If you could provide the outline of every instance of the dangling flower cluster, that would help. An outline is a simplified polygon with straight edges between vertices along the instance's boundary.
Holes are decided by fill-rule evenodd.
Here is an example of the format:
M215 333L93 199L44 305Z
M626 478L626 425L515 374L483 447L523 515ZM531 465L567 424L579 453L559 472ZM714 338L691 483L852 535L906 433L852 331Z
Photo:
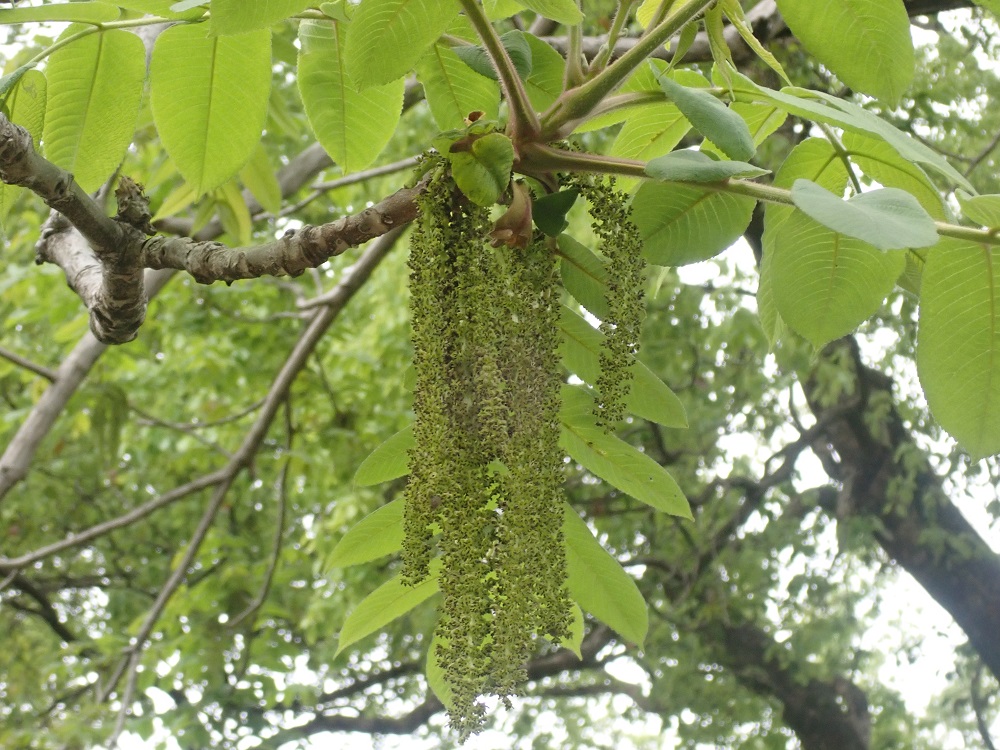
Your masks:
M426 577L434 545L433 526L441 530L437 543L442 563L438 582L444 598L437 630L438 658L451 692L450 723L463 739L480 728L485 714L478 697L491 692L506 699L525 678L524 666L537 636L564 637L567 629L569 605L562 538L561 453L558 444L559 428L558 291L553 254L539 241L523 249L502 244L494 249L483 242L490 229L487 210L472 205L456 190L444 163L439 163L420 202L420 218L412 236L410 262L411 302L416 381L414 396L415 424L404 518L403 579L412 585Z
M609 429L624 417L626 400L630 388L632 376L630 364L638 351L642 320L644 316L643 296L645 261L641 253L642 247L639 231L631 219L631 211L625 194L615 189L613 178L604 181L590 177L579 177L573 181L591 205L592 227L601 244L600 248L607 261L608 283L607 300L610 316L600 324L606 340L600 357L601 373L596 383L598 399L595 405L595 414L598 423Z

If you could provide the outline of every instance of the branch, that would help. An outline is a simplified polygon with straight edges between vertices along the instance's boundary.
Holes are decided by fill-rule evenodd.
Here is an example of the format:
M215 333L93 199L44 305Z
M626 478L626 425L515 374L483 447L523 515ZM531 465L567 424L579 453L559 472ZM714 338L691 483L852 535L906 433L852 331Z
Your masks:
M42 395L0 457L0 501L19 482L25 477L40 444L49 432L70 399L106 348L92 333L88 331L56 370L54 382ZM162 288L170 277L169 273L148 273L145 282L145 294L149 299Z
M3 358L51 382L55 381L57 376L55 372L40 365L34 363L1 346L0 347L0 358Z
M336 287L341 293L337 304L331 304L317 311L299 338L273 382L259 414L226 467L220 471L222 479L217 485L211 501L202 516L182 557L165 583L123 658L99 691L98 702L109 700L121 678L127 674L125 691L121 697L121 707L110 744L113 746L124 725L125 718L132 708L137 672L145 646L167 604L184 580L236 476L250 464L260 447L281 405L287 398L292 384L328 328L396 243L400 232L393 232L372 244Z
M88 332L80 340L56 372L56 380L43 394L0 457L0 501L18 483L26 477L39 445L52 428L68 402L107 347ZM283 198L292 195L317 174L332 163L319 144L313 144L298 155L278 173L278 179ZM145 295L148 300L154 298L174 274L171 270L145 273ZM196 235L199 240L209 240L223 232L220 222L212 222ZM183 229L185 234L190 233L191 225L187 223L186 228L172 228L174 232ZM257 201L252 198L251 208Z
M832 412L849 407L824 422L823 439L840 457L842 491L836 502L837 520L864 518L879 521L873 525L873 539L950 614L967 635L973 648L995 676L1000 673L1000 558L968 522L948 496L941 479L895 407L890 377L863 364L857 341L851 336L829 344L820 354L817 368L802 384L810 407L819 422ZM821 365L838 364L835 377L850 379L838 403L831 403L822 396Z
M736 626L716 623L708 628L707 636L723 648L722 662L733 671L739 681L755 692L776 698L783 703L783 719L795 732L804 750L869 750L871 720L866 696L855 684L846 678L836 677L829 681L807 678L797 666L789 651L763 630L751 624Z
M330 258L341 254L348 249L385 234L396 227L407 224L417 217L416 199L425 184L421 183L411 188L403 188L376 204L359 213L319 226L305 226L298 230L290 230L281 238L273 242L251 247L229 248L215 241L199 241L187 238L154 237L145 241L141 250L143 263L147 268L185 270L200 283L227 282L264 276L297 276L307 269L320 266Z
M143 282L142 268L185 270L201 283L226 282L269 275L297 275L341 253L413 220L417 214L415 199L423 187L404 188L363 212L317 227L308 226L290 231L277 241L253 247L229 249L219 243L182 238L146 237L144 230L126 220L106 217L100 205L83 191L69 173L36 154L30 134L0 114L0 179L7 183L29 188L61 215L52 216L37 247L38 262L53 262L63 268L71 287L81 297L90 312L90 329L102 343L124 343L133 339L143 321L147 302ZM86 242L51 242L52 238L74 227ZM120 200L119 214L126 213Z
M63 623L53 605L45 595L26 578L20 575L14 575L12 580L13 586L34 600L39 605L39 609L20 606L16 602L8 600L6 604L41 618L61 640L67 643L72 643L78 640L77 636Z

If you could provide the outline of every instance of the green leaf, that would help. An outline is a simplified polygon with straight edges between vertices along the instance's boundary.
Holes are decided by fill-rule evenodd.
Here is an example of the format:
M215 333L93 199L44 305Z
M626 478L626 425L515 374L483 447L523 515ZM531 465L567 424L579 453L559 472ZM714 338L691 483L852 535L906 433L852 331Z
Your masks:
M929 255L923 271L917 353L918 374L933 417L976 459L1000 452L1000 304L1000 249L968 241L945 238Z
M771 268L774 299L782 319L817 348L852 331L878 309L905 267L905 253L898 251L883 252L860 240L840 234L822 225L800 211L795 211L774 231Z
M262 144L258 144L251 158L239 173L241 182L247 187L263 208L275 216L280 212L282 203L281 188L266 151Z
M570 610L570 622L567 636L559 641L558 645L569 650L576 655L578 659L583 659L582 650L582 643L584 635L584 627L585 625L583 611L578 603L572 602Z
M972 196L962 191L956 191L956 197L962 209L963 215L972 221L990 229L1000 227L1000 195L993 194Z
M77 39L51 54L46 70L48 88L43 140L46 158L75 175L77 183L88 193L97 190L119 166L132 139L137 121L145 76L145 52L141 40L132 33L121 30L110 30ZM70 26L62 36L63 40L81 30L79 26Z
M442 639L435 633L432 638L427 655L425 670L425 674L429 687L437 699L449 710L453 707L454 701L451 688L446 678L445 672L440 663L439 652Z
M401 78L412 69L427 48L436 41L449 25L459 14L459 8L455 0L367 0L358 6L348 30L345 46L345 61L347 70L355 84L362 89L391 82Z
M266 116L271 82L270 33L266 29L233 37L210 36L206 25L175 25L161 32L154 47L151 64L151 101L154 119L165 149L181 174L199 195L224 183L241 169L259 144Z
M773 184L777 187L788 188L799 178L809 179L835 192L842 192L848 180L847 168L830 142L821 138L808 138L792 149L775 176ZM772 347L784 332L785 326L775 305L772 279L775 238L779 228L796 210L792 205L766 204L764 208L764 231L762 239L763 253L760 270L760 279L757 297L758 311L762 326Z
M736 177L756 177L771 172L745 162L735 161L719 161L700 151L682 150L669 153L649 162L645 169L646 173L656 179L667 181L696 182L714 182Z
M26 129L31 135L36 148L42 136L45 118L47 95L47 82L45 76L39 70L27 70L12 88L3 103L3 111L10 121Z
M3 104L4 113L12 123L25 128L32 136L36 150L43 132L46 103L47 86L45 77L39 70L27 70L7 96ZM25 188L0 183L0 223L7 219L12 204L18 193Z
M513 146L509 138L500 133L490 133L481 137L476 138L463 150L453 150L448 154L452 167L452 173L456 184L463 193L476 204L487 207L496 203L509 184L514 158Z
M635 415L668 427L687 428L687 417L682 403L673 391L641 362L637 361L632 366L633 381L626 400L626 408ZM560 328L563 334L559 352L567 369L589 384L595 384L600 374L600 357L604 337L602 333L573 311L564 307L560 319Z
M639 188L632 202L632 217L644 242L644 254L650 262L658 265L677 266L700 261L713 257L727 248L740 237L749 224L755 204L753 199L689 185L648 181Z
M575 203L580 191L576 187L545 195L533 201L532 212L533 220L538 228L549 236L555 237L560 235L568 225L566 215Z
M591 250L568 235L564 234L558 238L558 247L560 258L560 270L564 288L591 313L602 320L608 319L610 314L607 302L607 290L608 273L603 263Z
M792 185L791 196L796 206L813 219L841 234L862 240L882 250L929 247L937 243L938 239L934 221L914 197L905 191L894 188L884 188L852 196L847 201L806 179L799 179Z
M70 2L68 3L49 3L35 7L23 7L0 10L0 24L10 24L47 21L98 24L117 20L120 15L120 9L104 2Z
M487 14L487 17L492 21L502 20L508 18L524 9L523 5L515 0L483 0L483 6Z
M483 111L486 119L494 120L499 116L500 90L498 84L471 69L455 52L461 48L453 50L443 44L434 44L417 65L418 76L424 88L425 96L435 120L442 130L462 127L469 114L474 111Z
M345 30L343 24L332 21L303 21L298 29L301 47L298 70L299 90L312 127L323 147L344 173L360 170L374 162L393 135L401 114L404 92L404 81L400 79L382 86L375 86L359 91L345 69Z
M649 60L647 65L640 66L630 75L619 89L617 93L663 93L657 80L657 76L667 70L667 63L659 60ZM660 108L663 104L661 99L621 108L595 116L582 122L574 129L574 133L587 132L604 128L630 119L638 113L651 108ZM703 76L697 75L702 81L706 81ZM676 71L679 73L688 71Z
M560 413L562 425L560 444L569 456L593 474L605 480L614 487L661 512L693 519L687 500L674 479L664 468L651 458L597 425L593 410L593 398L586 389L565 385L562 390L563 403Z
M429 598L438 591L438 576L440 568L440 558L431 561L429 577L415 586L406 586L397 575L385 582L358 604L346 619L339 635L336 656L364 637L379 630L390 622L405 614Z
M188 207L199 197L195 190L187 182L182 182L166 196L151 220L154 222L166 217L171 216Z
M947 215L941 195L922 169L912 162L902 157L889 145L881 140L865 135L848 131L843 134L842 141L852 161L869 177L886 187L893 187L902 189L913 195L930 215L936 219L945 220Z
M608 153L612 156L640 161L648 161L669 153L678 145L692 126L676 106L667 102L663 102L654 107L645 107L634 112L625 122L611 146ZM640 182L637 178L618 180L623 189L629 191Z
M532 68L532 50L526 38L525 33L518 30L513 30L501 35L500 39L519 76L523 79L530 75ZM498 81L499 77L485 48L479 45L460 45L451 49L464 64L480 75Z
M744 41L760 59L779 75L784 82L791 84L783 68L773 54L765 48L756 38L752 28L747 19L743 8L738 0L721 0L721 5L725 13Z
M523 6L543 16L567 25L573 25L579 23L583 20L583 15L575 0L519 0Z
M645 602L635 582L595 538L589 528L571 506L564 504L563 533L566 541L567 587L570 594L580 607L614 630L627 640L642 646L648 630L648 614Z
M778 0L779 11L792 32L812 54L852 89L869 94L895 106L912 80L914 72L914 54L908 14L902 0L842 0L820 3L813 0Z
M236 180L230 180L220 187L213 191L215 198L220 221L224 229L237 244L245 246L251 244L252 230L252 219Z
M311 0L211 0L211 24L214 33L225 35L236 35L256 30L269 28L274 24L298 13L315 3Z
M965 177L951 166L944 157L870 112L849 101L818 91L790 87L779 92L759 86L748 78L734 71L733 76L735 94L739 100L769 102L780 107L790 114L823 123L835 125L849 131L870 135L887 143L905 159L925 166L948 178L951 182L971 191L975 190Z
M747 124L754 143L759 146L784 123L787 118L787 114L774 104L759 104L748 102L733 102L728 107L733 111L740 115ZM709 140L701 144L700 150L705 153L723 155L722 151Z
M326 568L346 567L365 563L396 552L401 548L403 540L403 518L405 501L402 497L376 509L356 524L341 538L325 561Z
M32 65L26 64L20 66L13 71L0 78L0 98L6 98L10 92L27 72L33 69Z
M539 112L546 110L559 96L562 92L565 67L565 59L546 42L530 34L524 34L532 55L532 70L525 81L525 88L532 106Z
M348 15L345 7L347 0L335 0L337 1L321 3L319 7L321 11L330 18L334 20L346 23L350 21L350 17Z
M410 449L414 447L413 428L411 425L397 432L376 448L359 466L354 478L355 486L370 486L401 477L409 473L408 464Z
M729 157L736 160L747 160L755 154L756 148L746 122L736 113L707 91L682 85L661 74L658 79L661 87L695 129L721 149Z

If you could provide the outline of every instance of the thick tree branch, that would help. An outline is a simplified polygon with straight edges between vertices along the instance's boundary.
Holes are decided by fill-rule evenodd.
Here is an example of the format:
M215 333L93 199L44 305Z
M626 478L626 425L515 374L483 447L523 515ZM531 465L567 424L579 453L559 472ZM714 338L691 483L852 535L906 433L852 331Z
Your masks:
M789 35L788 29L777 10L775 0L764 0L746 13L748 21L754 29L756 38L763 43ZM976 7L973 0L906 0L905 5L910 16L931 15L951 10ZM727 25L724 33L735 62L740 63L753 59L754 54L731 25ZM690 48L683 57L684 62L709 62L713 59L708 38L706 32L699 32ZM607 40L607 36L583 37L581 44L582 53L589 60L595 59ZM639 40L635 37L622 37L617 40L611 54L612 59L616 59L629 51ZM565 36L544 36L544 41L565 56L569 51L569 38ZM651 54L653 58L671 60L676 49L676 43L669 46L662 46Z
M918 446L893 405L891 378L862 364L857 342L851 337L830 344L821 355L828 362L839 362L851 377L852 387L833 404L821 397L824 387L814 374L802 384L816 419L825 420L827 414L847 404L847 410L828 421L822 437L839 457L844 486L835 508L839 520L846 521L854 517L878 519L873 535L886 552L919 582L937 602L949 612L968 637L972 646L995 676L1000 676L1000 558L970 525L949 498L923 450Z
M91 330L102 343L123 343L133 339L143 321L147 302L143 282L143 268L185 270L201 283L226 282L269 275L297 275L347 250L412 221L417 215L415 200L423 186L404 188L358 214L317 227L307 226L287 233L279 240L254 247L227 248L220 243L183 238L145 237L145 232L126 221L106 217L100 205L83 191L69 173L36 154L30 134L0 115L0 180L27 188L39 195L55 212L37 246L38 262L52 262L63 268L69 283L89 308ZM72 230L77 229L85 242L52 242L53 237Z
M709 639L722 647L722 659L742 683L756 692L776 698L782 702L784 720L796 733L805 750L868 750L871 730L870 718L866 696L853 682L841 677L828 681L804 679L790 655L769 635L755 626L746 624L740 626L717 624L705 629Z
M43 394L0 457L0 501L19 482L25 478L39 446L51 429L71 397L80 386L95 363L108 347L88 331L80 340L55 373L55 381ZM303 151L279 172L278 180L284 198L294 193L323 169L331 165L329 157L317 143ZM150 271L145 274L145 297L150 300L162 289L173 275L173 271ZM209 240L222 233L221 223L215 222L205 227L196 237L200 242ZM186 229L185 233L190 232L191 225L174 229Z
M306 226L298 230L287 232L281 239L261 245L242 248L228 248L214 241L201 242L186 238L153 237L144 242L141 252L142 262L148 268L185 270L201 283L228 282L265 276L300 275L305 269L317 267L330 258L412 221L417 215L416 198L422 190L422 183L412 188L404 188L361 212L321 226Z

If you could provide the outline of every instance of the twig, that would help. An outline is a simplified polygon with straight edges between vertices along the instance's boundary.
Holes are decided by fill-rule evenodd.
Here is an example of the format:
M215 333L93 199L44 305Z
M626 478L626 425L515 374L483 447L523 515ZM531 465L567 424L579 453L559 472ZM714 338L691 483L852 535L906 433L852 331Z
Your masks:
M235 629L246 619L256 613L263 604L270 591L280 555L285 527L287 496L287 477L291 460L290 456L283 465L276 483L277 503L277 515L274 526L274 534L271 553L263 581L256 595L246 608L227 623L228 627ZM291 396L286 400L285 415L286 441L285 449L290 455L294 435L294 427L291 416Z
M970 163L964 173L964 177L969 177L974 170L993 152L1000 143L1000 132L998 132L985 149L978 154Z
M970 700L975 715L977 727L984 744L985 750L996 750L995 744L993 743L988 724L984 714L987 707L986 702L980 691L984 665L980 660L976 665L970 683Z
M0 357L4 358L17 365L51 382L55 382L57 375L55 371L32 362L1 346L0 347Z
M350 174L333 180L317 183L312 186L313 192L304 199L281 210L278 215L284 217L295 213L330 191L378 177L401 172L416 166L419 162L420 156L412 156L381 166ZM267 213L261 216L266 217Z
M182 557L164 584L125 656L98 692L98 702L106 702L124 675L128 677L112 739L116 741L130 708L135 677L143 651L156 623L173 595L187 577L187 573L233 482L240 472L249 466L261 445L281 405L286 399L292 384L326 331L346 305L392 248L398 235L390 237L384 236L372 243L334 290L341 292L336 304L332 302L316 312L296 343L272 384L259 415L247 433L241 445L225 468L216 473L221 475L210 503L203 514Z

